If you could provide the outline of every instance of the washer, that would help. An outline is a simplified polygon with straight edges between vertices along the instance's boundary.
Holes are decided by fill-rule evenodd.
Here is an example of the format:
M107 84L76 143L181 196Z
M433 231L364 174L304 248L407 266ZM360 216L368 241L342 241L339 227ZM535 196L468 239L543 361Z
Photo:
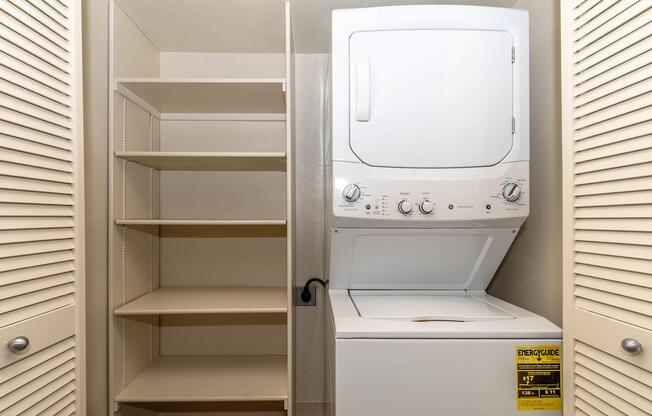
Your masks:
M332 22L331 72L327 90L327 236L329 289L328 298L328 366L331 413L339 416L432 415L460 416L561 415L561 369L559 361L560 329L544 318L484 293L529 212L529 106L528 17L525 11L487 7L426 5L334 10Z
M536 411L517 411L515 353L518 346L560 346L560 329L542 317L482 293L473 294L463 291L447 293L423 291L381 291L362 291L330 290L329 297L331 316L329 362L332 414L343 415L482 415L491 416L510 415L561 414L559 410Z

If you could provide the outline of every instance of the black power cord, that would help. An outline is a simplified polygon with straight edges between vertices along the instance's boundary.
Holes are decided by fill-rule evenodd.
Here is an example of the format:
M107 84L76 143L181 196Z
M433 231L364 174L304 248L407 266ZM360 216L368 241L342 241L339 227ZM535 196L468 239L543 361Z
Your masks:
M319 278L310 278L305 284L302 291L300 295L301 299L304 303L307 303L311 301L312 295L310 291L310 284L314 282L317 282L321 284L325 289L329 282L328 280L323 280Z

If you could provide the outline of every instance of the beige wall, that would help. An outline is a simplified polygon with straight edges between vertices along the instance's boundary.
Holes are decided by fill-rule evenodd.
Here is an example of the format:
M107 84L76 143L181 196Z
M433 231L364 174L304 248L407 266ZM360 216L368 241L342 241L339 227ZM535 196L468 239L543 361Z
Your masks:
M83 0L84 104L86 236L86 301L87 315L86 319L87 353L87 415L104 415L107 408L107 371L108 367L107 340L107 240L108 160L107 156L108 136L108 0Z
M530 215L497 273L489 289L488 293L547 317L556 324L561 325L562 309L561 244L561 176L560 71L559 10L557 0L519 0L515 7L528 10L530 14L530 72L531 98L530 102L531 126L531 200Z
M323 110L323 91L328 58L326 54L298 54L295 58L295 152L296 162L295 171L296 185L295 204L296 226L296 257L295 280L297 286L302 286L309 277L324 277L323 216ZM306 409L306 414L310 414L320 408L319 404L325 400L325 374L324 305L323 288L318 286L317 307L296 307L295 347L296 355L296 401L306 403L297 409Z

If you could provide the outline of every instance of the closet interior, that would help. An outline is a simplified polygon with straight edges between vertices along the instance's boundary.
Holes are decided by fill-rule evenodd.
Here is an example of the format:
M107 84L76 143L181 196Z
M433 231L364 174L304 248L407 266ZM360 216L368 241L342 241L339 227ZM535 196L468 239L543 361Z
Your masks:
M166 0L114 0L111 5L110 204L110 415L237 411L292 413L292 122L292 46L288 5L283 0Z

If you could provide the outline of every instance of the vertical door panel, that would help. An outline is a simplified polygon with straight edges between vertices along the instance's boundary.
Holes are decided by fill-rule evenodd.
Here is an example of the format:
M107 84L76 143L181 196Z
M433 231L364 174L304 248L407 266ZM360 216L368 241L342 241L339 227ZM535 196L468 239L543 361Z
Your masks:
M7 0L0 2L0 414L83 414L83 248L83 168L81 126L81 73L80 0Z
M652 415L652 235L652 127L652 42L652 3L648 1L564 1L560 2L562 12L562 54L564 193L564 273L565 415Z

